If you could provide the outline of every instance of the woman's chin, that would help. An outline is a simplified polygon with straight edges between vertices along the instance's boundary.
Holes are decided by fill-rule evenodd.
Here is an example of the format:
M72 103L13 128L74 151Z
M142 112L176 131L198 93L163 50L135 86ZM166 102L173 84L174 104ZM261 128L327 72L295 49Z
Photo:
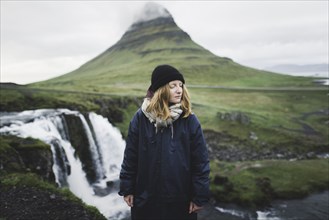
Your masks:
M173 105L174 104L177 104L181 102L181 100L179 99L174 99L176 100L172 100Z

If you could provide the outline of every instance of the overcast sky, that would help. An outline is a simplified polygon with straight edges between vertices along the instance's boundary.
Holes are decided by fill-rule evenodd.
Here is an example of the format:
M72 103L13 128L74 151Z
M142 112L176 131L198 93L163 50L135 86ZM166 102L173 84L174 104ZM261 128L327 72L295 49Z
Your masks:
M248 1L156 1L171 13L178 26L189 34L195 42L219 56L228 57L241 64L261 69L278 64L311 64L328 63L328 1ZM146 1L5 1L1 0L1 82L12 82L23 84L44 80L70 72L101 53L116 43L135 20Z

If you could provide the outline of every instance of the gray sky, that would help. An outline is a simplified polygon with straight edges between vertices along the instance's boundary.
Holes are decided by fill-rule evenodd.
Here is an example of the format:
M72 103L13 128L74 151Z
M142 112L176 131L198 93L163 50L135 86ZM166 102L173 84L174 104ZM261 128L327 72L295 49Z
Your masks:
M309 64L328 63L328 1L248 1L155 1L167 9L172 15L178 26L188 33L195 42L219 56L228 57L241 64L261 69L265 67L281 64ZM5 1L1 0L1 82L13 82L23 84L44 80L70 72L101 53L117 42L133 22L146 1Z

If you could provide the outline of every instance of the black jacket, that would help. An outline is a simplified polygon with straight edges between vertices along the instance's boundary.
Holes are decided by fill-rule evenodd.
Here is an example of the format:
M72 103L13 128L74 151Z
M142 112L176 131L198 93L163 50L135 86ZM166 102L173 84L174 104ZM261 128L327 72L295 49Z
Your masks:
M204 137L200 124L196 116L192 114L186 118L181 117L172 123L173 128L169 127L164 128L156 134L154 124L152 124L139 108L130 123L126 144L125 152L120 174L120 188L119 195L124 196L131 194L134 195L134 206L142 206L149 199L155 199L164 202L183 202L192 201L199 206L203 206L209 200L209 171L210 173L208 154Z

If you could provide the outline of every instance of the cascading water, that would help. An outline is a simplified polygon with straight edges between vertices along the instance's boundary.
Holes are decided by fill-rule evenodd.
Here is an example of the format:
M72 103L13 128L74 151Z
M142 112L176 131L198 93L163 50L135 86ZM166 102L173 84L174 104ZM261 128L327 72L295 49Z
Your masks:
M120 167L122 160L125 143L121 136L120 131L112 126L107 119L94 113L89 113L87 120L83 115L76 111L72 111L64 109L42 109L31 111L25 111L18 113L0 113L0 135L10 134L25 138L28 137L39 139L51 146L54 161L53 170L58 186L68 186L71 191L78 197L82 199L86 204L94 206L105 216L109 219L122 219L129 215L129 209L122 199L117 193ZM83 168L82 162L78 156L75 156L75 149L70 142L70 136L65 119L66 114L80 119L84 127L89 144L82 147L89 147L92 158L97 180L91 183L87 179Z
M122 161L123 155L123 149L125 145L125 141L122 138L119 130L111 125L108 120L101 116L94 113L89 113L89 119L93 128L95 135L95 140L99 149L101 157L101 160L103 164L103 170L107 180L113 181L117 179L120 171L120 166Z
M88 139L90 152L92 156L92 158L94 169L96 176L96 180L98 180L102 179L103 171L101 163L102 164L98 150L98 147L95 142L91 129L88 124L86 120L83 115L80 114L79 117L84 127L85 134L86 134Z

